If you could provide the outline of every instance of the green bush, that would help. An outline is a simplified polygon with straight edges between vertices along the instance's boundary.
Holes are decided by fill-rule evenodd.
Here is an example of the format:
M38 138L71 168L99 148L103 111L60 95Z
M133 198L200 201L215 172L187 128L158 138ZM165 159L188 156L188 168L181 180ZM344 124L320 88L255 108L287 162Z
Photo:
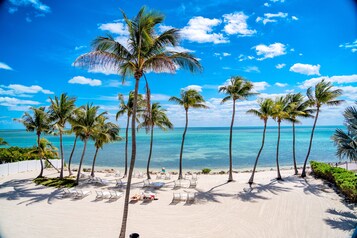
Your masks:
M207 168L203 168L202 171L203 174L209 174L211 170L212 169Z
M312 170L316 177L328 180L330 182L336 185L337 188L352 202L357 203L357 177L354 172L346 170L342 168L337 167L333 167L325 163L316 162L312 161L310 162Z

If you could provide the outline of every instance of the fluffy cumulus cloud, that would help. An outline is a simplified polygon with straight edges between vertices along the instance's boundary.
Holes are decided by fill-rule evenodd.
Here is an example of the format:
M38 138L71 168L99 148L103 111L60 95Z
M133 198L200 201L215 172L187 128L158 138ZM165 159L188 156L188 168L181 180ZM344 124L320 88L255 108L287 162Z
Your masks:
M215 43L213 44L227 43L230 41L224 37L223 34L219 33L214 33L212 29L222 23L222 21L218 19L212 18L214 19L205 18L201 16L198 16L193 18L189 20L188 25L181 29L180 33L181 33L182 38L188 40L192 42L205 43Z
M3 106L8 108L8 110L13 111L23 111L28 110L28 109L30 106L39 105L40 103L36 101L30 100L24 100L12 97L0 97L0 106Z
M295 16L292 16L291 19L296 21L300 19L299 18Z
M350 49L352 53L353 51L353 53L357 52L357 38L354 42L341 44L338 46L341 48Z
M285 64L281 63L283 64L278 64L275 66L277 69L281 69L285 67L287 65Z
M353 83L357 83L357 74L352 74L354 75L348 75L334 76L330 77L326 76L308 79L301 83L299 87L303 89L306 89L314 86L323 79L326 81L333 83L340 84Z
M185 90L189 90L192 89L197 91L198 92L202 92L202 86L196 85L190 85L186 87L181 89Z
M320 65L315 65L305 64L297 63L290 67L290 71L302 74L309 75L320 75L319 69L320 71Z
M248 67L244 67L243 70L243 71L248 72L254 72L259 73L260 71L258 67L256 66L246 66Z
M252 60L256 58L253 56L246 56L242 54L241 53L238 57L238 60L241 62L247 60Z
M270 7L272 5L267 2L265 2L264 5L266 7Z
M284 44L280 43L273 43L275 44L266 45L262 44L252 47L256 50L256 54L259 56L263 56L260 58L257 59L259 60L263 60L269 58L273 58L277 56L285 55L286 53L286 48Z
M2 62L0 62L0 69L9 70L13 70L10 66Z
M47 13L51 11L50 7L42 3L41 1L37 0L9 0L10 3L16 7L11 7L9 10L9 12L13 13L17 11L18 10L17 7L21 7L26 6L24 7L30 6L37 10L38 11L45 13Z
M242 12L239 12L235 13L227 14L223 15L224 21L227 24L224 26L224 30L227 34L232 35L237 34L240 36L251 36L255 34L257 30L252 30L248 28L248 26L247 22L248 16L246 15Z
M288 86L288 84L286 83L281 83L277 82L276 81L275 86L283 88L284 87Z
M279 19L283 19L287 17L288 15L288 13L279 12L277 13L266 13L265 12L264 17L258 17L256 18L256 22L262 22L265 26L265 24L273 22L277 22Z
M118 21L113 23L108 23L102 24L98 27L99 29L104 31L108 31L114 34L123 35L124 35L128 36L129 34L127 26L122 21Z
M100 86L102 84L101 80L95 79L86 78L82 76L76 76L74 77L68 81L68 83L73 84L78 84L94 86Z
M258 92L263 91L268 87L270 86L267 82L263 81L261 82L253 82L254 89L253 87L253 89Z
M17 84L11 84L7 86L3 85L0 85L0 95L20 96L21 97L32 97L32 96L28 94L35 94L39 93L48 94L55 94L51 91L46 89L44 89L40 86L36 85L28 86Z
M185 52L192 53L196 51L185 48L181 46L177 46L173 47L172 46L168 46L167 48L166 46L166 50L171 51L180 52L180 53Z

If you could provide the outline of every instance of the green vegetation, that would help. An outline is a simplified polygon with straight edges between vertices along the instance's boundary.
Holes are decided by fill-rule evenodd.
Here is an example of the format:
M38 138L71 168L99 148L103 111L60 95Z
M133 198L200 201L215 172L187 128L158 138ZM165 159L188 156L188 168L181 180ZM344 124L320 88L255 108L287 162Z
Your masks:
M316 162L312 161L310 162L312 170L316 177L324 179L336 185L341 192L343 194L352 202L357 203L357 177L354 172L346 170L342 168L337 167L333 167L325 163Z
M27 148L23 148L15 146L11 146L13 147L5 148L0 148L0 164L7 163L30 160L35 160L39 159L38 154L31 153L36 150L37 152L37 146ZM54 155L47 154L47 159L58 159L58 158L55 153Z
M207 168L203 168L202 171L203 174L209 174L211 171L211 169Z
M33 180L37 185L41 185L49 187L63 188L64 187L70 188L75 186L76 185L76 181L74 179L66 178L60 179L62 178L50 178L42 177L40 178L36 178Z

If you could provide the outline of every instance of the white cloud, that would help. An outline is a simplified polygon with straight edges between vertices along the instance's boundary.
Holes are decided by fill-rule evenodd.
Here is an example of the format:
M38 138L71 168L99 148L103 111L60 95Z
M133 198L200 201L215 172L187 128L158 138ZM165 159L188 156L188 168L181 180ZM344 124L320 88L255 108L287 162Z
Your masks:
M320 75L319 71L320 69L320 65L315 65L305 64L297 63L292 66L291 65L290 71L302 74L309 75Z
M285 67L287 65L283 63L282 64L278 64L275 66L277 69L281 69Z
M242 54L240 54L238 58L239 61L241 62L247 60L252 60L256 57L252 56L246 56Z
M0 69L9 70L13 70L11 67L6 64L2 62L0 62Z
M279 12L274 14L272 13L266 13L265 12L264 17L258 17L256 18L256 22L258 22L262 21L262 22L264 25L270 22L277 22L279 18L282 19L286 18L288 15L288 13Z
M22 100L17 98L9 97L0 97L0 106L3 106L8 108L8 110L13 111L26 111L31 106L40 104L39 102L30 100Z
M281 83L277 82L274 84L278 87L281 87L282 88L287 86L289 84L285 83Z
M341 48L351 49L352 52L354 52L352 53L357 52L357 38L354 42L350 43L345 43L338 46Z
M9 0L10 2L11 3L16 6L31 6L37 10L42 12L47 13L51 11L50 7L44 4L38 0Z
M102 24L97 28L101 29L99 30L108 31L115 34L122 35L129 35L128 29L126 25L123 21L117 21L119 22L109 23Z
M254 87L253 89L258 92L260 91L264 91L267 87L270 87L269 83L268 83L264 81L260 82L253 82Z
M280 43L273 43L275 44L266 45L262 44L252 47L256 50L256 54L259 56L262 56L262 58L257 59L259 60L263 60L269 58L273 58L277 56L284 55L286 54L286 48L284 44Z
M243 67L243 71L248 72L258 72L259 74L260 71L258 67L256 66L248 66L244 68Z
M163 94L151 94L151 100L156 101L168 101L171 96L170 96Z
M270 1L275 3L276 2L284 3L286 1L284 0L270 0Z
M217 25L221 24L221 20L217 19L213 19L205 18L201 16L198 16L193 18L189 20L188 25L181 29L180 33L181 33L182 38L188 40L192 42L205 43L215 43L213 44L227 43L230 41L224 37L223 34L219 33L212 33L213 31L213 27L217 26Z
M296 21L300 19L299 18L295 16L290 17L293 18L291 19Z
M357 100L357 87L351 86L337 86L339 87L335 87L341 89L343 92L343 96L348 98L352 100Z
M185 52L192 53L196 51L188 49L187 49L181 46L179 46L171 47L173 46L170 46L166 47L166 50L169 51L173 51L183 53L181 52Z
M271 5L267 2L265 3L264 4L265 7L270 7Z
M80 84L85 85L87 84L91 86L99 86L103 83L100 80L96 79L84 78L86 77L80 76L76 76L74 77L68 81L68 83L73 84Z
M0 95L6 95L24 97L31 97L33 96L27 94L35 94L40 92L46 94L55 94L51 91L46 89L44 89L40 86L37 85L27 86L22 85L18 84L11 84L7 86L3 85L0 85Z
M333 83L341 84L350 83L357 83L357 74L353 74L355 75L346 75L327 77L329 76L324 76L316 78L312 78L301 83L299 87L302 89L306 89L314 86L323 79L326 81Z
M227 14L223 15L224 21L226 23L227 23L224 28L225 32L230 35L237 34L241 36L250 36L255 34L257 30L252 30L248 29L247 19L250 18L242 12L237 12L235 13Z
M186 90L192 89L197 91L198 92L202 92L202 86L196 85L190 85L184 88L181 89Z
M223 56L227 57L225 56L231 56L231 54L229 53L223 52Z
M82 45L80 46L76 46L75 49L76 51L87 47L88 46L84 46Z

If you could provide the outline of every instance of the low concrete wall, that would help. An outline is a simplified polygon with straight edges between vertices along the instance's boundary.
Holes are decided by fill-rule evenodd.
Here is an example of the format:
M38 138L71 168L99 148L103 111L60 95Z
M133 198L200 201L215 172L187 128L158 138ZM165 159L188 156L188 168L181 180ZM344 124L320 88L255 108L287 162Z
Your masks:
M0 176L5 176L21 172L36 170L40 170L41 169L41 165L39 160L27 160L29 161L24 161L16 162L12 163L0 164ZM57 168L60 168L61 164L61 161L59 160L50 160L53 165Z

